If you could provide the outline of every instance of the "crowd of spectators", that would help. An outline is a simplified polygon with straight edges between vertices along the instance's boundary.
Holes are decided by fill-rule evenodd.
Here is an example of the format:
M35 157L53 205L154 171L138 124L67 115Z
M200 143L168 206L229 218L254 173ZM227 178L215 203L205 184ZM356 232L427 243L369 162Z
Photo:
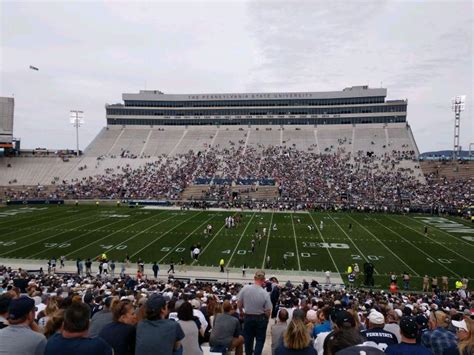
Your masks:
M211 350L223 353L233 348L236 354L261 354L265 341L271 342L271 354L359 354L361 350L368 354L408 354L465 355L474 353L474 298L468 290L463 293L455 291L439 293L390 293L362 289L340 290L322 287L315 281L294 285L289 282L282 284L274 277L267 278L262 271L256 271L253 284L223 283L212 284L178 280L171 277L166 281L151 279L137 280L125 275L121 277L82 277L76 274L47 274L29 273L0 266L0 354L89 354L203 354L204 344L209 344ZM271 337L267 340L264 335L269 326Z
M440 209L458 209L470 204L470 187L472 180L468 178L452 178L440 177L433 173L423 177L421 171L414 160L414 151L394 151L380 155L360 151L353 155L340 148L333 154L319 154L313 151L304 151L289 147L247 147L236 145L228 148L211 147L205 152L192 152L170 156L164 156L135 168L127 164L119 165L114 169L109 168L105 174L73 179L56 183L51 189L5 189L4 194L6 199L48 198L53 199L156 199L179 200L185 188L197 182L203 184L202 195L193 197L197 199L202 198L228 203L244 202L244 194L233 193L232 186L248 182L253 184L252 188L259 189L257 184L272 181L278 189L278 197L270 202L275 205L308 206L374 206L378 208L397 206L421 206Z

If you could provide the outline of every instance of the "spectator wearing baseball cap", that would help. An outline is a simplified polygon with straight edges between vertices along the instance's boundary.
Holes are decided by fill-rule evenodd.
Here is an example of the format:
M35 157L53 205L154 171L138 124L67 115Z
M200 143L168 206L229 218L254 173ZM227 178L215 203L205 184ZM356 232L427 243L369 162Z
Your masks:
M419 332L418 331L417 339L417 343L420 344L421 344L421 339L424 333L428 331L429 331L429 329L428 325L429 321L426 316L422 314L419 314L415 317Z
M268 293L263 287L265 284L265 273L261 270L257 270L254 276L254 284L244 286L240 291L238 295L238 304L240 315L244 322L243 334L245 341L245 353L250 354L261 355L266 337L266 331L272 308L272 304ZM254 347L254 339L255 341L255 350Z
M403 316L399 322L401 337L401 343L388 346L388 347L384 352L391 355L430 355L433 353L425 347L416 343L416 341L419 331L418 325L415 317L409 316Z
M174 350L181 349L181 342L185 335L179 323L173 320L167 319L168 313L168 308L166 300L162 295L154 294L146 301L145 308L145 319L138 323L137 329L135 353L142 355L165 355L172 354Z
M34 323L35 313L35 304L34 300L26 296L21 297L12 299L8 306L8 319L9 325L0 331L0 354L31 355L43 355L46 344L46 337L35 330L40 328Z
M57 333L48 339L44 355L113 355L113 349L103 339L98 337L92 338L88 336L90 321L90 308L86 303L74 301L71 305L67 307L64 313L63 329L61 333Z
M391 332L384 329L385 320L383 314L374 309L372 309L367 319L368 323L368 329L361 332L362 335L369 341L375 342L381 350L385 351L388 346L398 343L396 335Z
M363 343L364 339L356 327L356 322L353 315L345 310L338 310L331 318L335 326L333 331L328 334L324 341L324 354L334 354L339 351L351 346L361 344Z

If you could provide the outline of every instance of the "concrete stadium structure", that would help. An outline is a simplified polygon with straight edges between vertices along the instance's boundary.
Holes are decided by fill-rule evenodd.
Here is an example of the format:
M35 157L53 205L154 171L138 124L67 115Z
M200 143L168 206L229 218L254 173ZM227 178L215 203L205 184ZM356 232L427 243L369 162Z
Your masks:
M127 165L137 168L148 162L188 153L207 152L211 147L223 150L233 147L241 149L243 154L248 150L261 151L267 147L284 147L324 154L369 152L379 156L397 151L412 151L417 158L419 153L410 127L407 122L407 100L386 100L387 89L372 89L365 86L356 86L333 92L232 94L166 95L159 91L141 91L137 94L123 94L124 104L106 105L107 126L103 128L79 158L70 157L67 161L58 156L0 158L0 186L43 185L97 175L107 174L107 170ZM416 161L406 160L399 167L412 169L415 178L424 180Z

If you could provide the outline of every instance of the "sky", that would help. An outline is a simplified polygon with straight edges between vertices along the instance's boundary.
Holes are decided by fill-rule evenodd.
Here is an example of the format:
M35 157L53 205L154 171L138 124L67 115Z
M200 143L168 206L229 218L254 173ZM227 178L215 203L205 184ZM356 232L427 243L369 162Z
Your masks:
M254 92L337 91L349 86L364 85L388 88L388 99L408 99L408 121L412 128L420 152L449 149L453 147L454 115L451 109L451 97L462 94L467 95L466 108L461 117L461 144L464 150L474 141L473 106L473 33L474 1L348 1L231 1L69 1L20 1L0 0L0 96L15 96L14 136L21 138L22 148L75 148L75 130L69 122L69 111L75 109L84 110L85 122L80 129L80 146L83 150L106 124L104 104L121 102L123 93L134 93L144 89L153 89L172 94ZM38 67L39 71L29 69L30 65Z

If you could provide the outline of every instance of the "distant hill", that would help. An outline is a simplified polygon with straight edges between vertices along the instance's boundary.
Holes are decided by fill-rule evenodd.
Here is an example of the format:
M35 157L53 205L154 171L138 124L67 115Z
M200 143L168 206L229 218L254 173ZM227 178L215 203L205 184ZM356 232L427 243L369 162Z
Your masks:
M442 151L437 151L425 152L421 154L420 153L420 158L429 158L438 157L436 158L443 157L451 157L452 155L453 150L440 150ZM465 150L461 150L463 151L460 151L460 157L464 158L468 158L469 156L469 151Z

